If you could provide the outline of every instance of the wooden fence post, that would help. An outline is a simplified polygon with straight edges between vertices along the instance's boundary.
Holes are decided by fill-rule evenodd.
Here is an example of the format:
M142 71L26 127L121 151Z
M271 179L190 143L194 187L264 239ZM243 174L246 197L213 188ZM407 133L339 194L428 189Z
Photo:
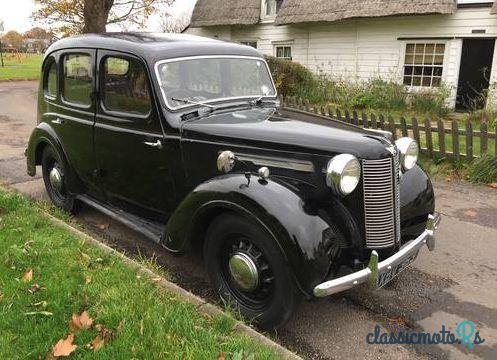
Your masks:
M357 111L354 110L353 113L353 123L355 126L359 126L359 120Z
M366 112L362 112L361 114L362 120L362 124L364 128L368 128L369 127L368 123L368 119L366 114L364 113Z
M336 111L336 115L337 119L341 121L342 119L341 111L338 109Z
M466 152L468 162L473 160L473 128L471 120L467 120L466 125Z
M379 127L381 130L385 130L385 119L383 115L383 114L380 113L379 116Z
M432 137L431 126L431 122L429 118L425 118L424 122L425 128L425 135L426 139L427 153L429 157L432 157L433 155L433 146Z
M408 135L407 125L406 121L404 117L401 117L400 122L401 120L401 129L402 135L403 137L407 137Z
M345 110L345 121L350 124L351 122L351 120L350 115L348 110Z
M377 126L376 117L374 113L371 113L371 128L376 129L377 129Z
M488 152L488 126L487 122L482 122L481 125L480 129L481 143L480 141L481 148L480 155L482 156Z
M394 142L397 138L396 130L395 121L392 116L389 116L388 120L389 124L389 130L392 134L392 135Z
M420 135L419 130L418 121L414 116L412 119L412 125L413 135L415 140L418 144L421 150L422 145L420 141Z
M443 157L447 156L446 155L445 138L445 128L444 123L440 118L437 123L438 129L438 139L440 156Z
M452 148L453 156L455 160L459 160L459 128L457 120L453 120L452 123Z

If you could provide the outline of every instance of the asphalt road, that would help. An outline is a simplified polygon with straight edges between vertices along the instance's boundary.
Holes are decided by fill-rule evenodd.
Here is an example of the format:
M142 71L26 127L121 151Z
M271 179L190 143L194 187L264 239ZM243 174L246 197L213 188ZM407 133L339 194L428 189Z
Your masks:
M497 190L481 186L437 180L434 184L437 197L437 208L444 216L438 235L437 250L431 254L424 248L415 263L384 289L377 291L358 289L341 295L302 304L292 320L280 332L269 335L306 358L325 359L379 358L384 359L456 358L497 359ZM0 83L0 181L40 201L47 201L39 170L36 178L26 176L23 151L30 133L36 122L36 100L37 84L33 82ZM157 260L175 282L197 294L216 301L204 272L198 255L179 257L170 255L138 234L126 228L94 210L84 207L76 219L88 232L131 256ZM463 345L368 345L365 338L379 324L384 331L412 330L438 333L443 325L455 333L457 324L463 320L473 321L485 342L472 350Z

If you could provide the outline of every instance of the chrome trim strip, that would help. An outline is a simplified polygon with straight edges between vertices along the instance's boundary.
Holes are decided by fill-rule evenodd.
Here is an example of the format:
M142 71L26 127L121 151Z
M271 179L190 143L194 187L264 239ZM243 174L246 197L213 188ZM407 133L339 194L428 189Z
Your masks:
M203 55L201 56L193 56L174 58L157 61L154 66L156 80L159 87L161 91L162 97L166 105L169 110L179 110L185 108L193 107L198 105L187 104L182 106L173 107L167 102L167 98L165 94L164 90L161 85L161 78L159 74L159 66L165 63L182 61L195 59L212 58L221 58L228 59L232 58L251 59L261 61L265 64L271 83L273 87L274 95L263 96L263 98L278 99L278 93L269 66L264 58L260 57L237 55ZM231 97L212 99L204 102L207 104L215 102L230 100L257 98L261 96L259 93L254 95L248 95L235 97Z
M314 166L312 162L303 160L291 159L269 157L254 155L244 154L240 154L236 153L236 159L241 161L245 161L253 163L254 165L272 167L282 168L286 169L299 171L313 173L314 171Z
M434 234L441 220L441 216L437 213L429 215L425 231L415 239L407 243L396 253L383 261L378 263L378 254L373 250L368 267L359 271L345 276L327 281L316 286L313 292L315 297L323 297L338 293L355 287L368 282L375 285L379 275L390 270L394 266L398 265L406 260L410 257L416 256L421 248L426 245L431 252L435 247L435 238Z

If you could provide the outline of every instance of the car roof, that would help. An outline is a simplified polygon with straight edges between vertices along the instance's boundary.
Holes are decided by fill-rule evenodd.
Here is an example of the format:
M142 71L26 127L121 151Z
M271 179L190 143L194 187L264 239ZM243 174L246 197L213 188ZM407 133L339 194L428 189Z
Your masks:
M148 62L152 64L159 60L176 58L181 57L209 55L229 55L263 57L254 48L236 43L226 42L214 39L186 34L131 32L122 32L118 33L87 34L70 37L62 39L56 42L49 47L46 52L46 56L55 51L67 49L86 48L112 50L129 53L142 57Z

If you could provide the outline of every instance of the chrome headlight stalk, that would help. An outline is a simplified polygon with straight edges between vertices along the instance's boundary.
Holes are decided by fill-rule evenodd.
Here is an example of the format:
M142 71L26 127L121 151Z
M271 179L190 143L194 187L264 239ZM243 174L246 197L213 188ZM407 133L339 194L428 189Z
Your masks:
M404 172L409 170L413 168L416 164L418 159L419 149L416 141L408 137L399 138L395 143L400 153L400 161L402 168Z
M356 157L350 154L341 154L332 158L327 165L326 174L326 184L330 187L337 193L344 196L348 195L354 191L358 184L361 176L361 167L360 163Z

